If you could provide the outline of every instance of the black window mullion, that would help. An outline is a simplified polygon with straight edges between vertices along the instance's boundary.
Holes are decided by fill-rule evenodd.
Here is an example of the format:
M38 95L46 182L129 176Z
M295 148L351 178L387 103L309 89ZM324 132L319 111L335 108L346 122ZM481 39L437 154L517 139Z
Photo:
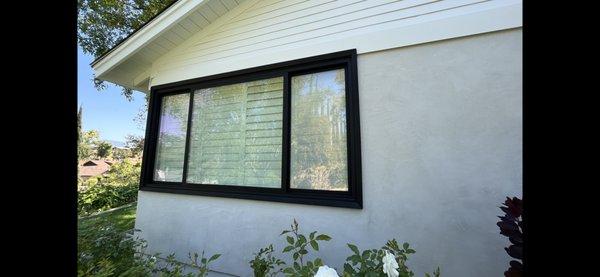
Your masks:
M362 170L361 155L360 138L359 105L358 85L357 62L357 56L355 52L351 56L345 68L346 88L346 120L348 159L347 163L348 167L348 180L349 190L356 200L358 204L362 207Z
M285 72L283 76L284 80L283 85L283 107L282 130L282 171L281 175L282 185L282 189L284 193L288 192L290 188L290 173L291 141L291 90L290 77L289 73Z
M184 156L182 183L185 184L187 183L187 177L188 165L190 146L190 139L192 130L193 106L193 102L194 92L190 90L189 92L190 96L189 98L188 117L186 133L186 138Z

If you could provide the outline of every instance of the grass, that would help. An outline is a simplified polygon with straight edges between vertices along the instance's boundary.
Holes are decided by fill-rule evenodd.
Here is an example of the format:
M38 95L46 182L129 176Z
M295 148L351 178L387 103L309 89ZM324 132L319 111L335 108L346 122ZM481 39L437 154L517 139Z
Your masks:
M136 215L136 205L119 210L102 214L97 216L81 219L78 222L78 230L86 229L96 225L100 222L105 220L114 223L117 228L122 231L126 231L134 228L135 221Z
M91 217L78 219L78 227L77 242L78 256L77 260L78 270L78 276L115 276L128 270L138 265L134 254L138 246L141 246L140 241L131 239L131 231L134 227L136 215L136 204L131 206L117 210L99 214Z

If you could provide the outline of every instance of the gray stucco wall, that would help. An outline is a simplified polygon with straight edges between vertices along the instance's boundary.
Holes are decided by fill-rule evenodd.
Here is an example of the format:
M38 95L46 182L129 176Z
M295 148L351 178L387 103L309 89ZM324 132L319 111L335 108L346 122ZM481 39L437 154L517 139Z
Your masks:
M136 227L142 230L142 236L149 241L149 252L176 253L184 261L190 251L224 254L212 267L217 270L243 276L252 276L248 263L254 252L272 242L281 251L283 239L277 235L296 218L305 232L316 230L333 236L332 241L322 243L319 255L328 265L341 269L346 256L351 254L345 244L352 241L362 249L382 246L387 239L396 238L401 242L408 241L417 251L408 262L418 277L440 265L443 276L502 276L509 260L503 248L508 241L500 236L496 225L499 205L506 196L521 196L522 174L522 29L509 30L360 55L358 61L360 104L364 209L360 210L245 200L146 192L139 193Z

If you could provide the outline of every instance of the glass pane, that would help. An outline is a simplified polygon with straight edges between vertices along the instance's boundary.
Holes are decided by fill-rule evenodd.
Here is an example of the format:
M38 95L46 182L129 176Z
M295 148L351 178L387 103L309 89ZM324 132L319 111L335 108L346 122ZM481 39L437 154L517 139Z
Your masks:
M345 94L345 80L344 69L334 70L292 77L291 82L291 169L290 184L291 188L321 190L348 191L347 174L347 150Z
M160 116L159 133L157 145L155 163L154 180L161 181L182 182L186 134L189 105L189 94L180 94L178 95L166 96L162 98L162 102Z
M268 79L210 88L195 91L194 96L191 137L187 179L189 183L279 188L281 183L283 88L283 77Z

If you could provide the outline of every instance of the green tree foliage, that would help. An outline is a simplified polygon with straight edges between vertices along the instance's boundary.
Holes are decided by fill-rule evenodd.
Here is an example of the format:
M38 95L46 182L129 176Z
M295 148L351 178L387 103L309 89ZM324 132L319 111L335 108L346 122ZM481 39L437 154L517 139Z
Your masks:
M78 188L78 214L84 215L117 207L136 201L139 182L141 164L125 160L113 164L108 172L103 176L89 179L81 183Z
M143 151L144 145L144 136L128 135L126 137L126 145L130 150L132 158L133 157L141 157Z
M77 135L78 137L77 141L78 149L78 156L80 159L84 158L83 156L87 155L84 148L83 147L82 142L83 140L82 135L83 137L82 128L82 116L83 110L82 112L82 108L80 105L77 115Z
M345 93L340 93L345 87L344 70L338 70L331 74L310 74L297 76L292 79L292 130L298 130L298 135L292 135L291 139L292 159L292 186L297 188L310 189L342 190L347 189L347 152L343 147L346 142L346 104Z
M82 141L81 140L81 139L82 131L81 133L82 127L82 115L83 111L82 110L82 106L80 106L77 115L77 128L78 142Z
M79 160L87 159L91 158L95 156L95 149L100 141L99 136L99 132L95 130L89 130L91 131L86 131L81 134L78 147L78 155Z
M161 11L176 0L78 0L78 42L84 52L98 58L140 27ZM122 93L129 101L132 99L133 91L122 86ZM94 80L97 89L102 89L106 87L101 80Z
M103 141L102 141L97 144L96 154L98 158L105 158L109 157L112 151L113 146L109 142Z
M123 160L128 157L131 156L131 152L129 149L117 148L113 148L111 157L116 160Z

